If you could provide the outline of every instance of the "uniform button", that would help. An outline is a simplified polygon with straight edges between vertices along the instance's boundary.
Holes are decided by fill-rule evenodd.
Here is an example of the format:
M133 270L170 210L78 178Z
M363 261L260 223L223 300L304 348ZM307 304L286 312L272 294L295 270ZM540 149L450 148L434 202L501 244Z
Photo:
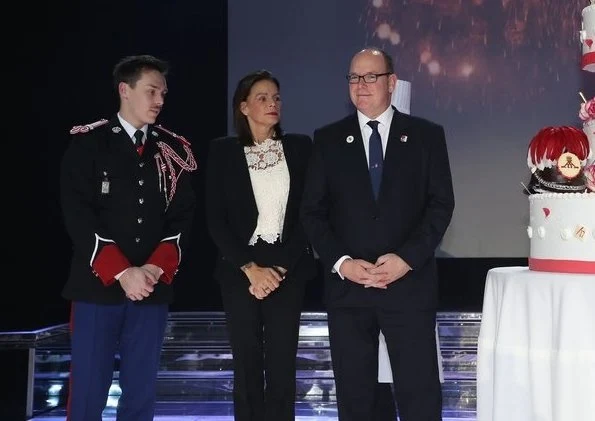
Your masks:
M143 220L143 218L139 217L137 220L138 224L142 224Z
M139 165L139 167L142 167L140 168L144 167L145 163L144 162L140 162Z
M140 238L138 237L136 237L135 240L136 243L139 243L140 242Z
M143 178L142 180L141 178L139 181L138 179L138 184L141 186L143 186L144 182Z
M139 198L139 204L141 204L141 206L144 202L144 198Z

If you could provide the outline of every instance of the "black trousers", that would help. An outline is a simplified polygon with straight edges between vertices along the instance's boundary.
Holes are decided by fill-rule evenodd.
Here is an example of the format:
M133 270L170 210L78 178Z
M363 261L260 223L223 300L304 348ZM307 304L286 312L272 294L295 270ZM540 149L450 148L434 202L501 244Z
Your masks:
M329 332L333 367L336 386L339 421L395 421L390 409L380 409L389 403L386 395L378 384L378 335L381 328L386 340L394 381L394 392L400 421L441 421L442 397L436 353L435 330L435 312L403 312L367 307L328 308Z
M282 281L279 287L263 300L258 300L247 291L250 284L248 279L239 269L226 279L220 281L222 297L233 356L234 376L234 421L295 421L296 371L296 358L299 335L299 325L305 290L306 280L292 278L291 273Z
M391 383L377 383L374 410L374 416L372 419L375 421L397 421L397 412Z

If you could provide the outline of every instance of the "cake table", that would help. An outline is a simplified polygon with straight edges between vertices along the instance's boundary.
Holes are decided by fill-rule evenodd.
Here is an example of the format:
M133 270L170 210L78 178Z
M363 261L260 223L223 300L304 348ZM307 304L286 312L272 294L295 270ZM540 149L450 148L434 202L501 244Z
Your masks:
M478 344L477 367L477 421L591 421L595 419L595 274L569 274L532 271L525 267L501 267L489 270L487 274Z

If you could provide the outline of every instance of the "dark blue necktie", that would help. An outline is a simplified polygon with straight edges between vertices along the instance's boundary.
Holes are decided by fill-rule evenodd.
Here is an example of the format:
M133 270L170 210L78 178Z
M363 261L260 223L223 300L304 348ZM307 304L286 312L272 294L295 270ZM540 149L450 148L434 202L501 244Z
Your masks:
M372 133L369 139L369 170L373 191L377 200L382 177L383 165L383 154L381 137L378 130L378 126L379 122L371 120L367 123L372 129Z

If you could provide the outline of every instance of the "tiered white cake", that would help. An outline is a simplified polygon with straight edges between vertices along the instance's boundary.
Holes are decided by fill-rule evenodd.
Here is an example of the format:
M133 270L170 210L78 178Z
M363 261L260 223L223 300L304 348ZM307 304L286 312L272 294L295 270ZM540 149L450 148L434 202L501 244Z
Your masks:
M531 140L528 151L527 162L532 174L528 189L529 193L529 225L526 230L530 241L529 268L536 271L595 274L595 167L592 163L592 151L586 133L578 128L568 126L544 127Z
M595 273L595 193L541 193L529 195L530 211L530 218L527 230L530 241L529 269L539 271L575 273Z

